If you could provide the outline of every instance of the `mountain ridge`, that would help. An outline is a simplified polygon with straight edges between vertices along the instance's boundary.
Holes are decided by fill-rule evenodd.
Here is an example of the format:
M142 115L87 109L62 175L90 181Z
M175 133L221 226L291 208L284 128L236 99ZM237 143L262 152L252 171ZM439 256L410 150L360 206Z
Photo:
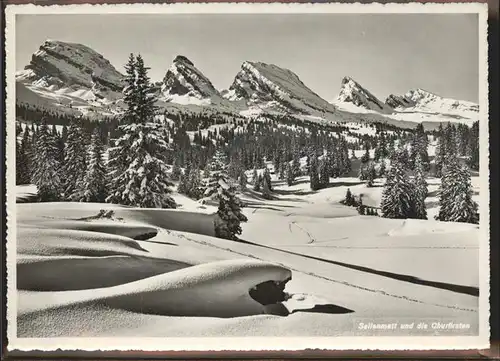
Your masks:
M474 103L444 98L421 89L411 90L401 96L390 94L384 103L348 75L342 79L340 92L334 104L328 102L304 84L296 73L280 66L257 61L244 61L228 89L219 91L205 75L185 55L177 55L166 71L162 81L155 83L160 105L166 109L180 110L185 109L196 112L203 112L207 109L246 116L265 113L283 114L320 123L351 122L386 122L402 127L409 127L416 122L447 121L466 121L477 116L478 106ZM85 45L51 40L47 40L40 47L24 70L16 73L16 80L20 87L18 102L41 103L58 111L79 111L83 114L95 113L120 114L123 110L122 91L124 76L103 56Z

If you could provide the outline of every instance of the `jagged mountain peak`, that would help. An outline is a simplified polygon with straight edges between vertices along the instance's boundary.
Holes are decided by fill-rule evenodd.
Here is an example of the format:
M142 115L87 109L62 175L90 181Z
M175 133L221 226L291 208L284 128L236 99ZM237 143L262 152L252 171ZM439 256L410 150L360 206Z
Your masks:
M280 67L276 65L262 62L246 61L242 63L241 68L228 90L223 96L230 100L243 100L250 106L254 106L264 109L276 110L284 112L293 112L306 115L315 115L335 112L335 107L320 97L305 85L295 73L288 69Z
M376 97L359 83L349 76L344 76L341 82L341 89L337 98L334 102L347 103L351 103L358 107L379 112L387 113L391 111L390 107Z
M110 62L99 53L85 45L57 40L47 39L32 56L30 63L26 66L24 71L19 72L16 76L18 80L39 87L47 87L53 90L68 89L68 91L90 91L94 97L115 99L122 90L124 76L113 67Z
M184 96L190 98L202 99L213 98L220 98L220 95L218 91L207 77L195 66L193 62L183 55L177 55L162 81L161 91L168 99L177 96Z

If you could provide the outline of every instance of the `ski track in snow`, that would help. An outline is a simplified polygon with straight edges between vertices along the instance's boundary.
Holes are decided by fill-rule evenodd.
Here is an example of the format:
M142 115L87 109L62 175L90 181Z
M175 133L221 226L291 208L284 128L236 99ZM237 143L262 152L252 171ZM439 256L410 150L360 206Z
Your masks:
M477 312L477 309L465 308L456 306L425 302L417 299L391 293L385 291L380 289L375 289L336 279L320 275L314 272L304 271L280 262L273 261L274 263L287 268L293 271L324 280L369 292L383 295L389 297L406 300L406 301L438 307L470 312ZM204 241L195 240L183 234L177 233L177 236L186 240L192 242L205 246L225 251L263 261L271 261L250 254L236 251L229 248L217 246ZM292 256L301 257L298 254L284 250L257 244L252 242L244 241L245 243L279 252L287 253Z

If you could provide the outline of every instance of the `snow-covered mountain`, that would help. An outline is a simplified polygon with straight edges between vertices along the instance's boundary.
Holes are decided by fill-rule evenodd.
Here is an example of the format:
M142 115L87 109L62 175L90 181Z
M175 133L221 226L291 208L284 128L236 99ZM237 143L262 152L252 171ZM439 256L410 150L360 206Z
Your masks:
M169 112L180 112L213 114L222 113L239 117L246 117L264 113L284 114L309 121L325 124L334 122L353 123L385 122L403 128L413 128L416 121L429 128L435 128L441 122L456 121L470 123L478 119L478 104L443 98L421 89L412 90L402 96L390 95L384 103L350 77L343 78L339 95L332 104L326 101L304 84L293 71L272 64L245 61L228 90L218 91L207 77L186 56L178 55L167 70L162 81L154 83L159 95L158 106ZM123 112L122 90L124 85L124 76L103 56L85 45L51 40L46 40L33 55L31 62L21 71L16 74L16 101L52 111L75 114L84 114L90 117L113 116Z
M266 110L279 111L286 113L294 113L304 115L316 115L334 114L336 110L334 106L320 97L304 84L295 73L287 69L282 68L272 64L245 61L241 67L228 91L223 94L225 98L233 101L244 100L249 107L254 107Z
M333 103L351 103L358 107L383 113L391 113L392 109L388 105L381 101L370 92L353 79L347 76L342 79L341 85L341 89L338 96Z
M341 89L337 98L332 102L339 110L350 113L356 113L364 117L373 117L378 114L386 119L393 124L399 124L396 122L406 122L406 124L401 123L401 127L407 127L408 124L423 123L426 128L436 128L440 123L447 122L459 122L471 125L475 121L479 120L479 105L471 102L453 99L445 98L421 89L410 90L405 95L396 95L392 94L387 97L385 102L382 102L369 91L350 77L344 77L341 84Z
M46 40L33 55L30 63L24 69L16 75L16 79L26 85L30 85L63 94L72 95L89 100L103 99L114 100L121 97L124 76L106 59L100 54L85 45L51 40Z
M442 97L428 91L419 88L417 89L411 90L402 96L398 96L390 95L386 101L389 105L391 102L394 109L403 111L416 110L448 114L454 114L461 115L468 114L475 117L479 111L479 107L478 104L472 102L447 98Z
M161 87L161 92L167 100L181 103L202 105L211 103L211 101L220 99L221 97L218 91L207 77L199 70L195 67L194 63L184 56L178 55L174 60L171 66L168 70L163 80Z

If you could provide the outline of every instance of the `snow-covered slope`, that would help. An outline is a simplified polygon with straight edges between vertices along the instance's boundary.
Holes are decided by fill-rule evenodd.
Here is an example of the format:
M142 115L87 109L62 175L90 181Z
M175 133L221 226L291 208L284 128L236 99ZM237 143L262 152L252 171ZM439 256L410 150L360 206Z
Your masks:
M24 70L17 73L15 78L19 81L37 88L42 88L62 94L70 94L86 100L105 99L113 100L121 96L123 85L123 75L106 59L100 54L85 45L51 40L47 40L40 47L38 51L33 54L30 64L26 66Z
M353 79L349 77L344 77L341 84L341 88L340 92L338 96L334 101L334 103L351 103L358 107L364 108L366 109L384 113L389 113L393 110L386 104L375 97L375 96Z
M286 113L293 113L305 115L314 115L335 114L335 107L320 97L305 85L296 74L291 71L272 64L268 64L260 62L252 62L246 61L242 65L240 70L229 89L223 96L230 100L244 100L248 106L269 110L280 111Z

